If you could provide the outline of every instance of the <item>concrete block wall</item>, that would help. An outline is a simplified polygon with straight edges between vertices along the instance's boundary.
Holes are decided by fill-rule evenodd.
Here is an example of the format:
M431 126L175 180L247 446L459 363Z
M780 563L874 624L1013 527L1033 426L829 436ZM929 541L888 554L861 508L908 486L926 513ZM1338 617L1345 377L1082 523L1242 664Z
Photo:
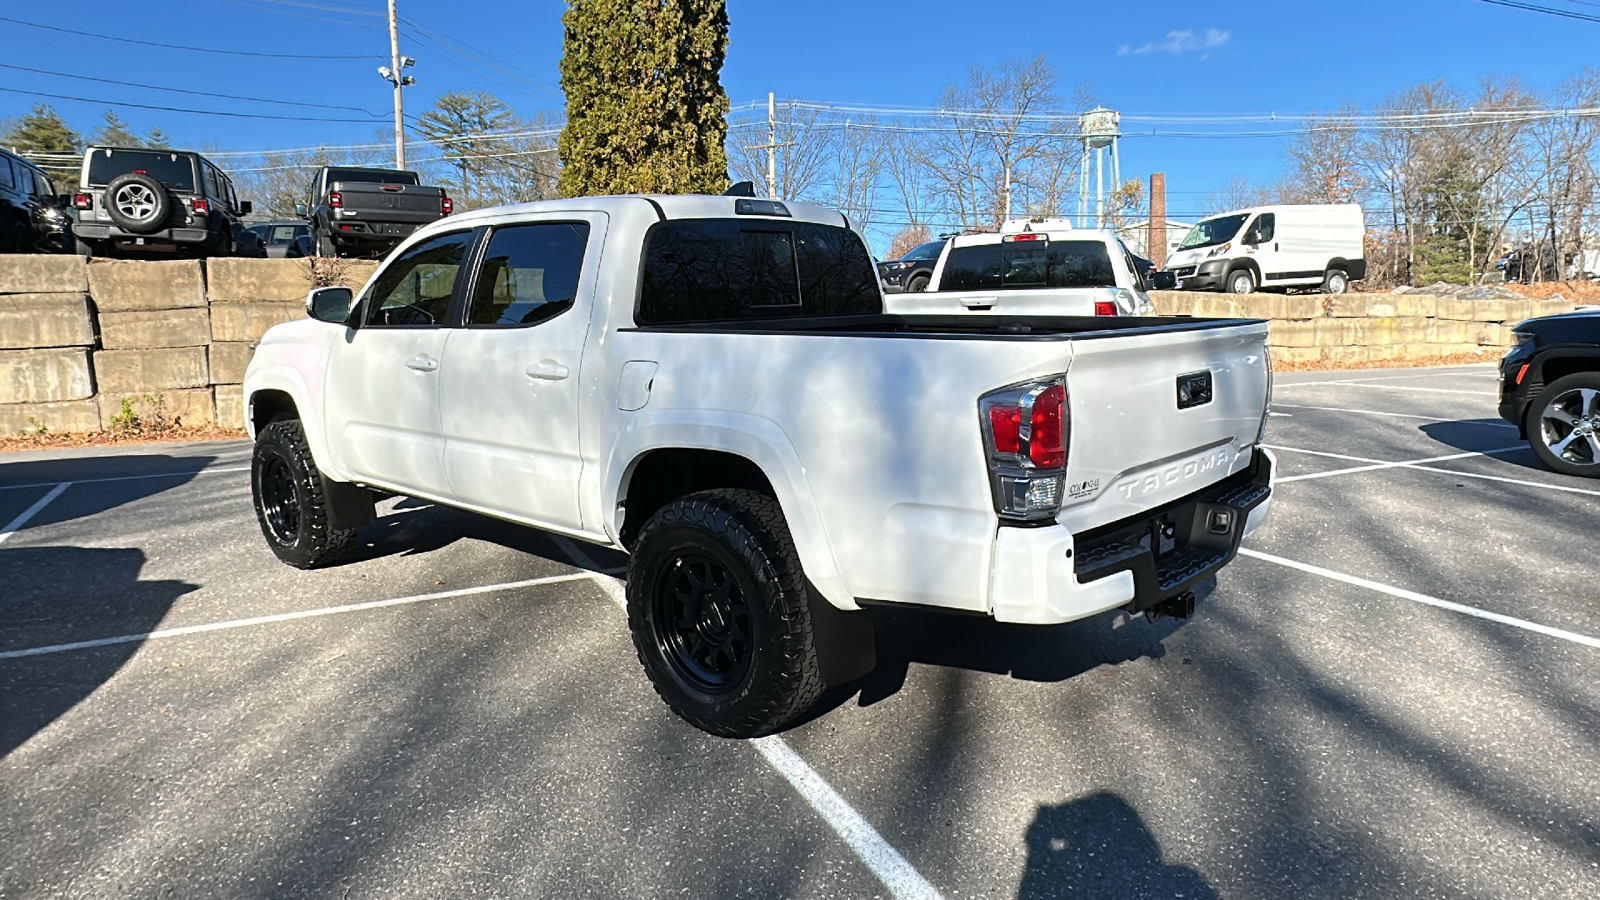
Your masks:
M304 298L314 278L307 260L117 261L66 256L0 255L0 436L32 431L83 432L110 429L125 407L146 418L156 414L182 425L243 428L242 380L255 344L272 325L304 316ZM376 268L375 262L343 261L316 276L359 288Z
M1349 294L1340 296L1259 294L1239 295L1181 292L1152 292L1158 314L1268 319L1273 357L1277 361L1351 363L1392 361L1399 362L1475 354L1492 361L1511 345L1511 327L1528 318L1573 311L1573 304L1560 300L1468 300L1412 294Z

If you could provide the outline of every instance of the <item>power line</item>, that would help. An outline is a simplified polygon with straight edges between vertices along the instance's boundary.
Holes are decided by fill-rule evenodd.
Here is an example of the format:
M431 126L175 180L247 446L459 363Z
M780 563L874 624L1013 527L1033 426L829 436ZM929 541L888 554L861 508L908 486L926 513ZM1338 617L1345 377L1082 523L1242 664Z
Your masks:
M1600 23L1600 15L1589 14L1566 10L1562 10L1517 0L1479 0L1482 2L1505 7L1594 23Z
M381 57L374 55L286 54L216 49L169 44L75 30L0 16L0 21L8 23L79 36L159 48L204 53L259 58L327 61L332 60L368 60Z
M533 80L494 63L484 60L446 38L442 33L423 27L414 20L401 16L399 21L407 27L408 36L434 45L439 51L454 54L472 62L478 66L524 84L539 92L542 99L562 99L559 87L541 79ZM480 73L474 73L521 93L528 93L521 89Z
M118 101L0 87L0 92L29 96L92 103L105 106L135 108L178 113L208 115L235 118L307 122L373 124L371 119L284 116L195 109Z
M287 10L263 8L241 0L225 0L223 1L241 8L257 12L288 16L300 19L349 26L365 24L344 19L336 19ZM274 2L274 0L262 0L262 2ZM292 4L300 7L304 4Z
M251 97L153 85L53 71L0 63L0 68L58 77L136 88L224 99L279 105L358 112L381 118L385 114L372 112L363 108Z

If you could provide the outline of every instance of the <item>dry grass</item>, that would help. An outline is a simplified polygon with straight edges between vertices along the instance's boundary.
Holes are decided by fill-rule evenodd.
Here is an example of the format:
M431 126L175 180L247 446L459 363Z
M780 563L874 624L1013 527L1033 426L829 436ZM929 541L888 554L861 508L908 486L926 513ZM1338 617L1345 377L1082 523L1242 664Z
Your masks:
M0 436L0 452L65 449L73 448L183 442L234 440L248 437L245 431L213 426L177 426L153 432L113 431L81 433L63 433L49 432L28 435Z
M1464 353L1408 360L1371 360L1355 362L1337 362L1329 360L1300 361L1294 362L1273 360L1274 372L1286 372L1399 368L1414 368L1438 366L1455 366L1471 364L1488 364L1496 361L1499 356L1489 354Z
M1534 284L1505 283L1497 285L1531 299L1544 299L1554 295L1558 295L1577 304L1600 304L1600 283L1587 281L1553 282Z

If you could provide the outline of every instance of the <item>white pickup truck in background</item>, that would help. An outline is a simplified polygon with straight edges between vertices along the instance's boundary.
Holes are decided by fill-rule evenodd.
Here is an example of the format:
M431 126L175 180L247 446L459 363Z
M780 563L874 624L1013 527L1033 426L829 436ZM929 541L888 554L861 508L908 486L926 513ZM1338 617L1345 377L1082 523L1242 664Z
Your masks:
M246 420L256 443L251 475L259 521L272 552L304 569L336 562L374 515L375 492L411 495L629 552L628 620L638 654L659 694L684 719L716 735L747 736L779 731L802 717L827 685L849 682L875 665L869 604L915 604L1019 623L1063 623L1114 609L1187 616L1195 586L1227 564L1269 507L1274 463L1260 443L1270 390L1265 323L1250 320L888 315L867 247L839 213L798 203L710 196L625 196L552 201L466 212L427 226L401 244L356 296L346 288L318 288L306 300L311 318L274 327L262 340L245 376Z
M886 311L899 314L1074 316L1146 316L1155 311L1146 291L1153 286L1146 283L1132 255L1113 230L1075 229L1063 219L1019 219L1009 221L996 233L961 234L946 241L926 288L922 292L888 293L885 297Z

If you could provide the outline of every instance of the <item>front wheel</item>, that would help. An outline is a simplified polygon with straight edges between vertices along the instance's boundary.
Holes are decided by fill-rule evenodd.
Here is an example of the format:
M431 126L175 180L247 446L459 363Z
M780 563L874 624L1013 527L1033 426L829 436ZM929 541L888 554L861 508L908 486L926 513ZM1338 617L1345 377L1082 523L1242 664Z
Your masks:
M356 530L331 528L322 479L310 452L301 422L293 419L281 419L265 427L258 435L251 465L253 499L259 523L270 549L280 560L296 568L307 569L327 565L346 554L354 542Z
M925 292L930 281L930 276L919 274L911 278L908 282L905 289L906 292Z
M1542 391L1530 406L1526 430L1533 450L1542 462L1557 472L1586 477L1600 477L1600 373L1584 372L1557 379Z
M1233 270L1227 277L1227 292L1234 294L1246 294L1253 293L1256 287L1254 274L1249 268Z
M824 685L808 601L808 586L778 501L748 490L713 490L690 495L659 509L641 529L630 559L627 589L629 625L638 656L658 694L676 714L703 731L724 737L747 738L782 730L797 721L821 696Z

